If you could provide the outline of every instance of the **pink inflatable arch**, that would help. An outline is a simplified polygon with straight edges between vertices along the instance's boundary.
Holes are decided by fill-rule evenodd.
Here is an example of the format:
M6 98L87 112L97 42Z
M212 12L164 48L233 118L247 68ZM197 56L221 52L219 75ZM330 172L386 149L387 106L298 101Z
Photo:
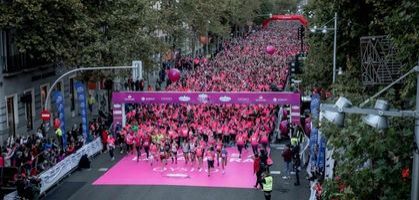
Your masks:
M302 15L273 15L271 18L264 20L262 24L264 28L265 27L268 26L271 21L276 20L298 20L302 25L307 26L308 24L308 20Z

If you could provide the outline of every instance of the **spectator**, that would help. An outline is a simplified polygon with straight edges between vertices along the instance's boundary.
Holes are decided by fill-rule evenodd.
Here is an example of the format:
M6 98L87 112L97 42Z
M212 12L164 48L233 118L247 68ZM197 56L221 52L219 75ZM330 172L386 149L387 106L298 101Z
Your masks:
M290 164L292 160L292 153L290 148L291 148L289 144L287 144L285 149L282 154L283 159L286 164L285 171L283 178L284 179L290 178Z
M254 187L257 188L259 184L262 186L262 184L260 184L261 180L261 176L262 172L261 168L260 164L261 166L261 160L258 154L255 154L254 157L254 166L253 164L254 174L255 174L257 179L256 180L256 185L255 183Z
M59 142L61 148L65 148L63 147L63 143L62 134L63 134L61 128L59 127L57 128L56 129L55 133L57 137L57 139Z
M93 107L96 102L95 97L94 99L93 95L89 94L88 101L88 108L91 114L93 113Z

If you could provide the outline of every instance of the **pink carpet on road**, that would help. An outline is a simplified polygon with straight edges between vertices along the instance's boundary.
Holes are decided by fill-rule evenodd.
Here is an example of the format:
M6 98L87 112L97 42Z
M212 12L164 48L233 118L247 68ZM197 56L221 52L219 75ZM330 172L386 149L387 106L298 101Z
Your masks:
M218 168L216 161L214 165L215 168L211 170L211 176L207 177L207 163L205 160L203 169L199 171L196 163L194 167L190 163L187 165L185 164L182 153L178 153L178 164L171 164L171 159L165 167L160 163L154 163L153 167L145 158L145 154L142 155L139 162L137 163L135 155L127 155L92 184L95 185L165 185L188 186L214 187L237 188L253 188L256 178L253 174L253 163L251 150L243 150L243 154L241 160L239 157L236 149L228 148L229 156L228 162L224 174L222 174L221 164Z

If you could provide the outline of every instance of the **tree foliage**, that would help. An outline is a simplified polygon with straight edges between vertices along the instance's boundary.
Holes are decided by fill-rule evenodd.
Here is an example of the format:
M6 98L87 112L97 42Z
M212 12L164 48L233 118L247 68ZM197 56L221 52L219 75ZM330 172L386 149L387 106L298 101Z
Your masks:
M38 57L51 62L62 62L68 67L110 65L125 65L134 59L140 59L146 62L146 66L151 66L153 56L183 42L187 39L196 38L200 35L204 35L208 32L213 37L226 37L234 28L243 27L257 15L261 15L261 6L274 5L278 0L172 0L165 1L157 0L41 0L34 1L29 0L18 0L0 4L0 29L13 32L14 36L14 42L19 52L25 53L32 57ZM171 41L163 41L161 32L170 37Z
M364 87L361 82L361 76L360 37L374 35L389 35L398 49L398 58L404 65L403 70L409 70L418 63L417 49L419 49L418 32L418 2L413 0L397 1L363 0L347 1L336 1L319 0L311 1L305 9L307 17L312 16L309 24L320 26L333 18L334 12L338 12L337 59L337 66L344 68L344 76L338 76L336 84L331 84L332 76L333 33L323 34L310 34L307 39L310 49L302 78L306 87L310 88L316 86L331 89L336 97L343 96L349 98L355 106L378 91L382 87ZM322 129L328 139L329 145L336 149L334 157L338 163L334 173L338 179L325 181L323 199L409 199L411 176L402 178L402 171L411 168L412 163L413 137L414 121L408 118L390 118L390 129L380 132L372 129L363 123L359 116L347 116L345 128L338 128L328 123L323 124ZM415 76L409 76L402 85L397 85L381 96L397 109L413 109L413 105L405 103L415 98L416 82ZM334 27L331 22L327 27Z

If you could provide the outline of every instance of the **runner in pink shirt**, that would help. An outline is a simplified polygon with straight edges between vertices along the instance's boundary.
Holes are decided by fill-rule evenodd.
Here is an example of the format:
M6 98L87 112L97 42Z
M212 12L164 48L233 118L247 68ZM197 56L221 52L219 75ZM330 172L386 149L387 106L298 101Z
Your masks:
M253 133L250 139L250 141L254 155L258 154L259 137L258 133L254 132L256 133Z
M167 165L167 161L166 158L167 160L166 154L165 147L164 143L160 143L159 147L159 151L160 161L162 164L163 165Z
M187 127L184 125L184 127L183 125L181 129L182 141L186 140L188 136L188 132L189 132Z
M142 139L143 143L143 146L146 153L146 158L148 161L149 157L149 152L151 140L151 138L149 134L150 133L146 133L146 135L145 133Z
M236 139L237 146L239 153L239 157L240 159L242 154L242 150L243 148L245 143L243 134L237 134Z
M261 132L260 141L260 142L262 145L265 151L267 150L268 142L269 144L269 139L266 133L267 132Z
M198 161L198 168L200 172L202 169L203 162L203 158L204 148L203 150L202 146L199 146L195 145L196 151L196 157Z
M127 149L127 153L129 153L133 154L133 137L131 133L128 133L126 136L125 141L126 139Z

